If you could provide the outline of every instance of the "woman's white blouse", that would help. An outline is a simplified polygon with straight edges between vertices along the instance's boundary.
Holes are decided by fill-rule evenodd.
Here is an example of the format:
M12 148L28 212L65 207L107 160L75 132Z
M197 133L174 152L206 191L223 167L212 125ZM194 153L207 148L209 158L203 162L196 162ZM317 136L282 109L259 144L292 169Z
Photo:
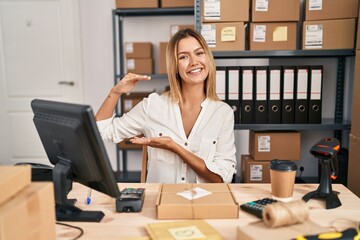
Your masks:
M235 154L236 150L234 142L234 114L230 106L221 101L213 101L206 99L201 105L202 109L191 131L189 137L186 137L182 122L180 110L178 103L174 103L167 95L159 95L156 93L152 93L127 113L120 117L115 117L115 115L111 118L97 122L98 127L102 138L105 141L117 143L126 138L130 138L142 134L146 137L151 137L168 136L181 146L204 160L206 165L209 170L221 176L224 182L231 182L234 173L236 173L236 161ZM201 183L206 182L201 177L197 176L193 170L185 164L179 156L170 151L157 148L148 147L148 167L147 182L170 183Z

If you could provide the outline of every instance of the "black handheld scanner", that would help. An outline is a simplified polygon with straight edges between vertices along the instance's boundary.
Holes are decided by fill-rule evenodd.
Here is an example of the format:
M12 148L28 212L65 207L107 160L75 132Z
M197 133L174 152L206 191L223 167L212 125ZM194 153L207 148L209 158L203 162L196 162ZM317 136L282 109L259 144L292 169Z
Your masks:
M338 152L340 148L340 142L335 138L324 138L317 143L310 149L310 153L319 159L325 159L323 160L329 159L330 164L331 178L336 180L338 172L337 151Z

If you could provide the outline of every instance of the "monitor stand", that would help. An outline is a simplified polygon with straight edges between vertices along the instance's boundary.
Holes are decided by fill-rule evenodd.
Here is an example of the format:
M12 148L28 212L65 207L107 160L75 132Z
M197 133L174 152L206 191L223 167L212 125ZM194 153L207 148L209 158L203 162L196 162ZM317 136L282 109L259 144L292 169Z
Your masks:
M53 177L55 198L56 212L56 221L65 221L88 222L100 222L104 216L104 213L100 211L84 211L80 209L75 206L76 199L68 199L67 196L72 187L71 170L71 162L65 158L59 157L59 161L55 166L53 170Z

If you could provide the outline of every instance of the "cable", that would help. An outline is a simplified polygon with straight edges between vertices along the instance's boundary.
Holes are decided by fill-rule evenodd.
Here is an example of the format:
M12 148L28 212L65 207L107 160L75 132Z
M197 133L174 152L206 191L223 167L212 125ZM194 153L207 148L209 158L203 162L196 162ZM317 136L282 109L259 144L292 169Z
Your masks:
M65 226L76 229L80 231L79 235L72 239L73 240L79 239L84 233L83 229L79 227L68 224L57 222L56 223L56 224Z

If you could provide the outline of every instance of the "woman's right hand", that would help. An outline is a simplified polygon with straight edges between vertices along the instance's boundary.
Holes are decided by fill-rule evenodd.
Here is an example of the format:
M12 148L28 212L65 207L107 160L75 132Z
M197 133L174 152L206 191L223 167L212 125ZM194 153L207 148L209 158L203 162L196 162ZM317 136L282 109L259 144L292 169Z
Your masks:
M143 80L147 81L151 79L151 77L146 75L141 75L130 73L128 73L113 87L112 92L116 93L117 94L129 93L135 87L138 82Z

